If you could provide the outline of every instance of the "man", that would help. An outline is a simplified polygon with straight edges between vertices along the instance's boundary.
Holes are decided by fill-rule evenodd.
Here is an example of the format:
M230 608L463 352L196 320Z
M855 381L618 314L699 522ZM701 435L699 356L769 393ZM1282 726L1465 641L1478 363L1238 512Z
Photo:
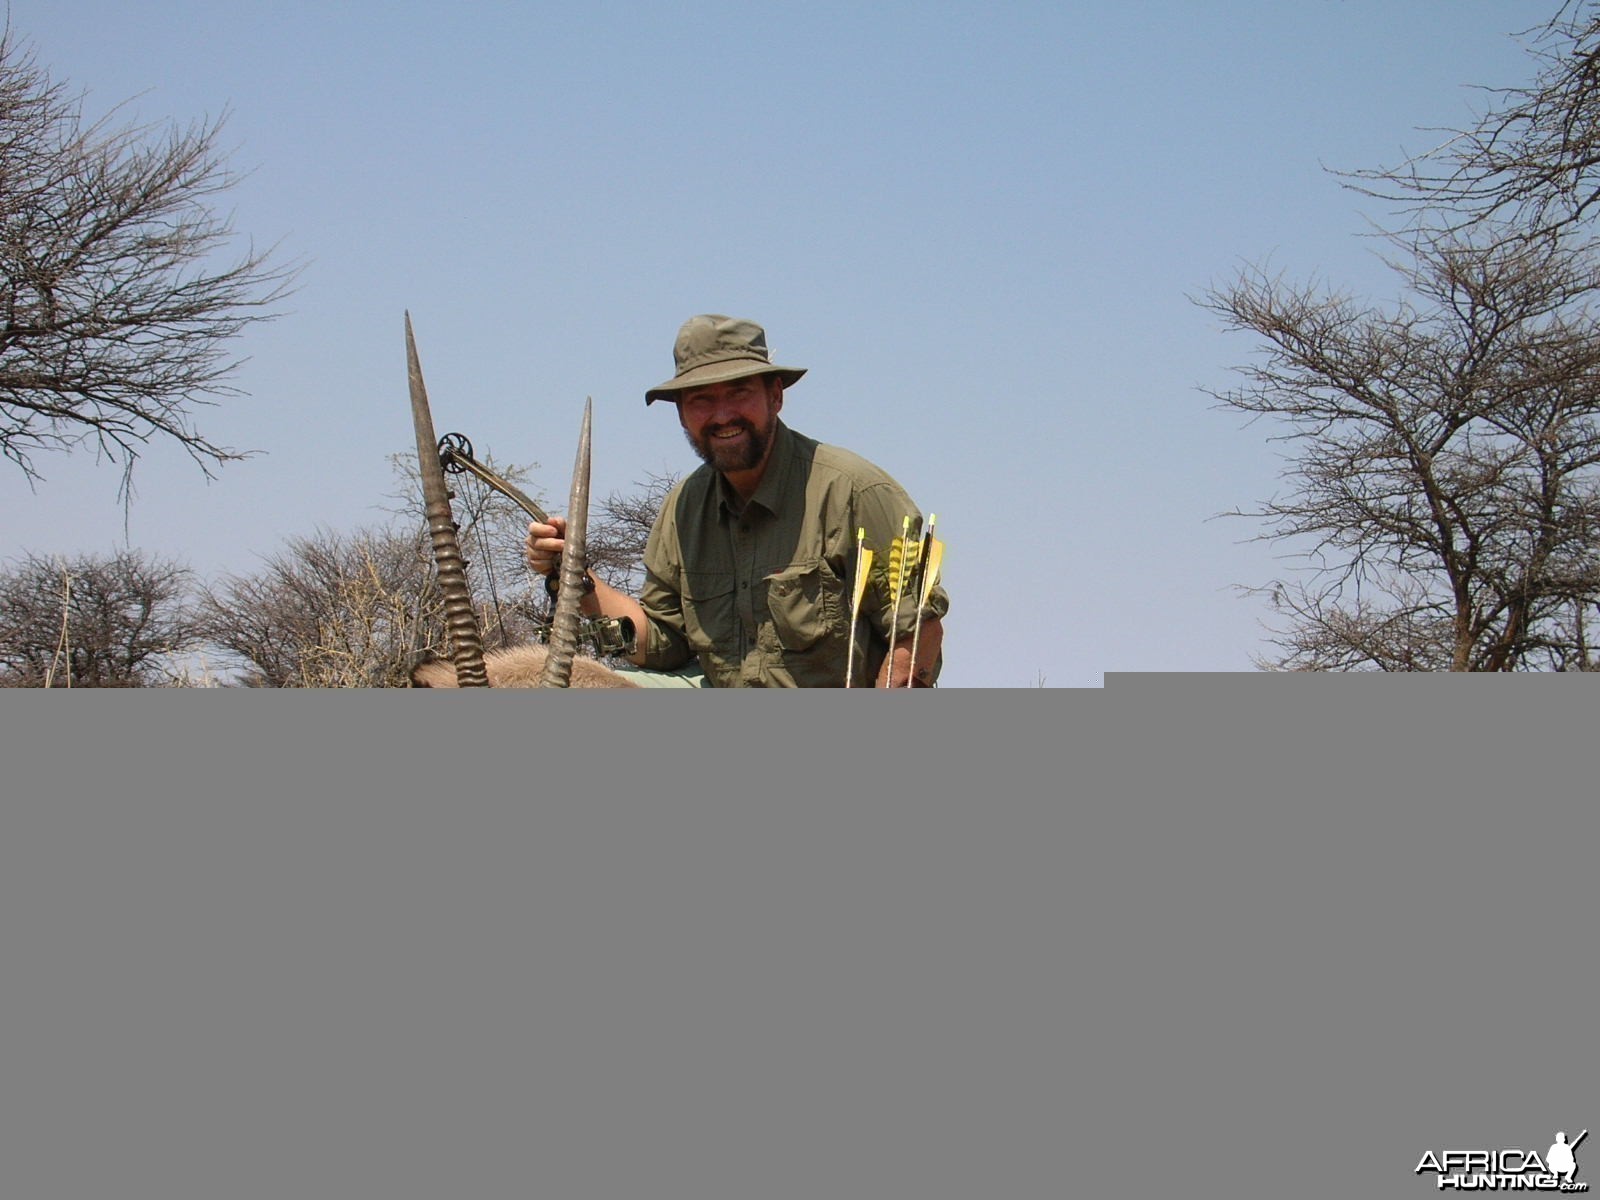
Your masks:
M1545 1159L1546 1166L1550 1174L1557 1176L1561 1183L1568 1185L1572 1183L1576 1170L1576 1163L1574 1153L1574 1145L1568 1145L1565 1131L1560 1131L1556 1136L1556 1141L1550 1146Z
M902 534L907 515L916 533L921 513L894 479L856 454L802 437L779 419L786 389L804 376L806 370L772 365L763 329L752 321L702 314L683 324L674 347L675 377L646 393L646 403L673 401L687 439L706 464L678 484L663 503L645 550L646 583L638 600L595 580L583 600L584 613L631 618L639 641L630 661L647 671L629 675L647 685L688 676L696 687L843 687L848 675L856 685L932 687L940 668L945 591L936 586L919 616L916 594L903 595L896 621L886 570L891 542ZM526 547L527 563L535 573L549 574L564 545L565 519L555 517L550 524L530 523ZM875 558L853 637L851 614L858 528Z

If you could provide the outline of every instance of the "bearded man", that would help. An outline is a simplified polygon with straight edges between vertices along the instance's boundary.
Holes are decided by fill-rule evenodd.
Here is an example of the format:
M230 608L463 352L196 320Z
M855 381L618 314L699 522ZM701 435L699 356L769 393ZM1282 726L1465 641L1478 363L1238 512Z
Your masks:
M693 317L681 327L674 346L675 376L645 393L646 405L662 399L675 403L681 428L704 464L675 487L664 502L646 545L644 587L637 599L590 577L583 602L584 613L631 619L638 639L629 677L646 686L783 687L843 686L848 678L881 687L933 686L942 665L942 619L950 603L943 587L935 586L923 607L904 595L896 613L886 570L891 541L902 535L907 516L918 527L921 513L895 479L857 454L804 437L780 419L786 392L806 371L772 364L763 328L751 321L712 314ZM564 546L565 520L530 523L525 550L529 569L548 576ZM859 529L875 557L855 630L851 613Z

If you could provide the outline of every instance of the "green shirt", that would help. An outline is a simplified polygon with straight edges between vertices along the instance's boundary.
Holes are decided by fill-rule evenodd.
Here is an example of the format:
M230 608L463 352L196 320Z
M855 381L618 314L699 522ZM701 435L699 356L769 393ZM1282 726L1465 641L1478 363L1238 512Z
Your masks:
M647 543L641 604L648 619L645 667L672 670L696 656L713 687L843 687L851 645L851 607L859 527L874 558L856 630L852 684L871 687L888 649L891 620L887 566L892 540L902 535L905 516L917 534L922 516L905 491L886 473L856 454L800 436L778 421L770 460L758 488L741 513L737 495L715 469L704 465L673 488L663 505ZM896 629L908 636L917 624L916 595L902 595ZM942 617L949 607L944 589L935 587L922 611L923 618Z

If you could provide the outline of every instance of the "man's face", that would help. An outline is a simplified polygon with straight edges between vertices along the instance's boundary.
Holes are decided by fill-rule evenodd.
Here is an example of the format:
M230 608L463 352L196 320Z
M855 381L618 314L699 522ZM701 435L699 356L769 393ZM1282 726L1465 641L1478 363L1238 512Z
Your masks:
M687 439L701 459L724 474L753 470L764 463L774 435L777 415L782 405L782 385L776 376L752 376L687 390L678 401L679 418Z

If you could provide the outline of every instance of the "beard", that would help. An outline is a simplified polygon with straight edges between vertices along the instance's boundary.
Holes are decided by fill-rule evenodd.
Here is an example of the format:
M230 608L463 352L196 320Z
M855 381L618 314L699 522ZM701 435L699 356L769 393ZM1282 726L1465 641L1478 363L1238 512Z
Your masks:
M688 430L684 430L686 438L702 461L723 473L749 470L759 465L765 457L772 441L773 431L771 424L765 429L758 429L747 420L738 419L713 428L706 429L703 437L698 439ZM720 441L715 435L732 430L742 431L746 436L742 439L731 441Z

